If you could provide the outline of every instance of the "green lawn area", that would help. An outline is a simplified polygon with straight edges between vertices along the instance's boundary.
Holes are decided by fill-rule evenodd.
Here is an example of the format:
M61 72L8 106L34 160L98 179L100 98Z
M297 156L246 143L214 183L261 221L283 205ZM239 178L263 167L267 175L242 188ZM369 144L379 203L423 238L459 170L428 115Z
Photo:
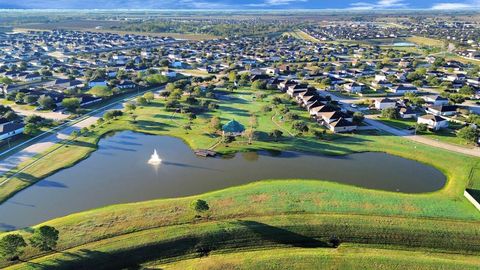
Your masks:
M415 126L416 122L416 120L414 119L393 119L381 118L376 119L378 120L385 124L398 129L408 129Z
M317 139L310 133L292 137L286 136L277 142L270 140L266 134L274 129L291 130L291 122L281 122L276 111L264 112L260 109L276 96L284 98L283 94L272 92L263 100L253 99L255 91L248 88L242 88L232 93L224 92L218 103L220 109L201 114L190 124L191 131L182 127L190 122L185 114L174 114L164 109L164 99L158 99L134 111L138 118L134 124L129 114L90 130L89 134L50 149L51 154L44 156L0 188L0 197L4 199L34 182L58 170L74 164L94 151L100 137L109 132L119 130L132 130L153 134L180 137L194 149L211 147L221 138L211 135L205 128L211 116L220 116L222 123L234 119L248 127L251 114L257 115L257 138L250 145L244 137L228 145L220 144L215 150L222 153L260 149L305 151L333 155L342 155L356 152L373 151L386 152L431 165L442 171L449 178L446 186L438 192L419 194L408 194L371 190L325 181L287 180L265 181L185 198L166 199L104 207L52 220L45 223L57 227L62 235L56 252L45 254L27 247L24 259L39 257L30 263L18 264L10 269L34 269L39 264L57 269L98 268L106 265L110 267L141 264L156 261L162 264L174 255L181 259L195 259L208 250L219 252L231 250L237 252L247 249L302 247L297 244L325 246L331 236L336 235L346 244L383 245L386 249L393 248L403 249L414 248L423 251L438 249L448 253L461 253L480 254L480 214L462 195L471 177L471 169L479 167L479 159L431 147L386 134L366 133L339 135L326 135L324 140ZM188 205L195 199L205 199L212 208L198 219ZM306 122L309 114L288 102L288 108ZM433 265L440 259L433 255L427 258L417 255L419 264ZM359 254L358 262L368 265L365 259L370 256ZM399 266L410 262L398 255ZM309 121L311 129L320 129L317 124ZM331 253L335 249L321 249L320 253ZM466 267L475 260L469 258L465 263ZM20 232L25 235L31 234L27 229Z
M421 269L425 270L442 269L475 269L480 262L476 256L448 255L440 253L432 253L411 251L389 250L378 248L371 248L359 245L345 245L338 249L318 248L278 248L271 250L263 250L217 253L204 258L198 258L170 263L158 264L152 263L144 265L150 269L160 269L171 270L180 269L184 270L195 269L199 270L208 269L309 269L314 265L320 269Z
M455 130L461 127L454 123L450 123L450 128L443 129L436 131L429 131L416 135L420 135L431 138L431 139L447 143L461 146L466 147L474 147L461 138L457 137ZM414 128L417 120L411 119L396 119L378 118L378 120L385 124L398 129L403 129L405 130L410 128Z
M440 48L444 47L444 42L441 40L430 38L418 36L411 36L413 37L408 37L406 40L413 43L420 45L435 47L440 47Z

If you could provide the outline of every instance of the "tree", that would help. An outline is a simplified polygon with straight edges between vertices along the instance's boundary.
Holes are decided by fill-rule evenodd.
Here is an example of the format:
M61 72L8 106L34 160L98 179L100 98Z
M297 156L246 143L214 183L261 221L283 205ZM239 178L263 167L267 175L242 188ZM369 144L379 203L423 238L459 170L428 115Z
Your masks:
M53 108L55 104L53 100L50 96L42 95L41 95L37 101L37 102L41 108L46 109L51 109Z
M279 140L278 139L282 137L283 133L282 131L276 129L268 133L269 137L273 138L275 142Z
M236 81L237 77L237 75L235 71L232 71L230 72L228 77L230 82L232 83Z
M151 91L147 92L143 95L143 96L148 103L149 103L154 100L154 96L153 92L149 92Z
M470 96L475 94L475 90L471 87L467 85L464 86L459 89L459 93L463 95L467 95Z
M130 103L126 103L125 106L126 111L130 111L131 112L135 110L136 109L136 105L134 103L128 102Z
M394 108L386 108L382 110L381 115L383 118L392 119L397 119L398 117L398 113L396 109Z
M22 236L18 234L9 234L5 236L0 240L0 257L4 258L8 260L17 260L19 256L23 253L24 248L28 245L27 244Z
M296 121L292 124L292 128L301 132L308 132L309 129L307 124L303 121Z
M353 122L357 124L358 124L362 123L365 117L364 116L361 112L354 112L353 117Z
M448 96L448 99L454 104L460 104L464 102L465 100L464 96L459 94L452 94Z
M145 105L146 103L147 105L147 101L145 97L141 96L139 97L137 97L136 100L137 104L139 104L141 106Z
M190 206L194 210L198 213L201 213L209 210L210 208L208 204L205 200L198 199L198 200L193 201Z
M32 135L37 133L38 131L39 133L39 129L37 125L30 123L29 123L24 126L24 128L23 133L27 135Z
M219 130L220 130L221 126L221 125L219 117L215 116L214 116L210 119L209 128L211 129L212 133L214 133Z
M80 106L80 99L78 98L66 98L62 100L62 106L67 109L67 110L71 112L75 112Z
M136 120L138 116L134 114L131 115L131 116L133 123L136 123Z
M271 104L278 105L282 103L282 99L279 97L273 97L271 102L273 103Z
M30 239L30 243L32 246L37 248L42 251L48 251L53 250L56 246L58 241L59 235L59 231L53 227L45 225L35 229L33 234L31 238Z
M267 82L263 80L257 80L252 83L252 88L261 90L265 90L267 86Z
M38 98L36 95L26 95L24 98L24 103L29 104L33 104L37 102Z
M459 130L458 129L457 135L460 139L461 138L470 143L474 143L477 141L479 133L477 129L475 127L469 126L468 127L464 127Z
M415 129L416 133L422 133L427 131L428 127L426 124L418 123L415 125Z
M22 92L18 92L17 94L16 92L15 101L17 103L23 103L24 101L25 95L26 94Z

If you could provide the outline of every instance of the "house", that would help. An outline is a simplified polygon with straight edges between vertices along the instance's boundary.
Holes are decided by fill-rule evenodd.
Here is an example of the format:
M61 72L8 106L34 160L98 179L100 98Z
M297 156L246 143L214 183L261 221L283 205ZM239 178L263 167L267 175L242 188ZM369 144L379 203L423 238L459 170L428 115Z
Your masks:
M411 86L400 85L396 86L390 87L391 92L395 93L396 94L402 94L402 95L406 93L417 93L418 91L418 90L415 86Z
M348 114L341 111L332 111L334 112L330 112L322 113L321 116L324 123L331 123L340 119L341 118L342 118L351 122L353 121L353 114Z
M457 113L457 106L453 105L441 105L439 106L432 106L427 108L426 111L427 113L439 116L449 116L456 115Z
M399 115L402 119L410 119L415 118L417 114L416 113L411 107L407 106L405 107L400 107L398 111Z
M222 135L225 136L240 136L244 134L245 128L243 125L238 122L234 120L232 120L222 126Z
M360 93L365 89L365 85L363 84L361 84L353 82L351 83L345 84L344 87L345 90L350 93Z
M36 73L28 73L30 74L26 74L20 77L21 80L28 82L39 80L43 79L42 78L42 76L40 74Z
M313 116L317 117L317 119L322 119L322 114L336 111L335 108L329 105L321 105L319 106L311 107L309 110L310 115Z
M417 120L418 125L419 124L423 124L427 125L428 128L435 130L439 130L439 129L448 127L448 121L440 116L427 114L428 115L419 116Z
M171 70L165 70L167 71L162 71L161 74L167 77L171 78L175 78L177 75L177 73L175 71Z
M93 80L88 83L88 87L93 88L91 87L100 86L107 86L107 81L103 79L97 79Z
M287 92L291 97L295 97L296 96L302 92L307 91L308 89L308 85L304 84L296 84L288 87Z
M0 118L0 140L2 140L18 135L22 133L24 129L24 125L23 122L19 121L10 121L4 118Z
M278 75L280 72L281 71L277 68L267 68L265 71L266 74L269 75L273 75L271 76Z
M443 97L439 96L429 97L428 96L424 98L425 102L432 105L433 106L437 106L448 105L449 101L448 98Z
M353 131L357 129L357 125L354 124L354 123L343 118L339 118L339 119L330 123L327 123L326 125L332 132L337 133L345 132L349 132Z
M128 89L135 88L136 86L136 84L129 80L124 80L122 81L118 84L116 86L117 88L122 89Z
M382 110L388 108L395 108L397 103L396 101L391 99L385 98L381 99L376 99L374 105L377 110Z

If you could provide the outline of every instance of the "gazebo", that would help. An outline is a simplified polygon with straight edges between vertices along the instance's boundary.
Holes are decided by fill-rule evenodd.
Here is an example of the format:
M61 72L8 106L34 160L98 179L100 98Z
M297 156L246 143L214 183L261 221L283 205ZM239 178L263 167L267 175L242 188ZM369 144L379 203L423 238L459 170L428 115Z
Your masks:
M223 125L222 130L222 135L225 136L241 136L245 130L245 127L241 124L238 122L234 120L232 120Z

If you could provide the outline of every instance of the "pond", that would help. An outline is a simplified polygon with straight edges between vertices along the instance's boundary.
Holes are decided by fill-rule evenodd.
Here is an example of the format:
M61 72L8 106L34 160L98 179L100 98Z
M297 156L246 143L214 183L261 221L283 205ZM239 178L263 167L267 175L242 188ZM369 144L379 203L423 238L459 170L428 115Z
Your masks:
M244 184L263 179L316 179L333 181L373 189L411 193L431 192L442 188L446 181L445 176L435 168L418 162L382 153L360 153L337 157L295 152L256 152L240 153L227 157L205 158L196 156L190 148L181 140L174 137L149 135L128 131L111 134L99 141L99 148L91 156L72 167L58 172L49 177L18 193L0 206L0 230L10 230L36 224L57 217L76 212L112 204L133 202L154 199L187 196ZM155 148L163 162L159 165L151 165L147 163Z

